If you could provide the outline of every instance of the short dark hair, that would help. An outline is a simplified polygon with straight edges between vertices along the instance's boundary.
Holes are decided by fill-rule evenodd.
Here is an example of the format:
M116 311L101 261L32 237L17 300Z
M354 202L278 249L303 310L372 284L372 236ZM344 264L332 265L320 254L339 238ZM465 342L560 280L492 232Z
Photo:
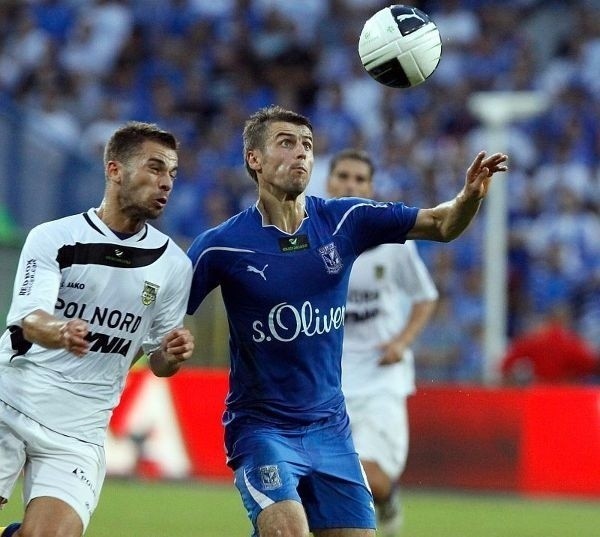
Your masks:
M130 121L113 133L105 147L104 154L104 165L113 160L123 162L127 162L138 153L143 143L148 140L154 141L170 149L177 150L179 145L177 139L172 133L162 130L155 124L136 121Z
M329 165L329 174L331 174L339 161L347 159L356 160L363 162L368 165L371 179L373 177L375 170L375 166L373 160L366 151L360 149L348 148L338 151L331 159Z
M255 149L265 150L266 132L269 124L273 122L285 122L308 127L312 134L313 128L311 122L307 117L277 105L269 105L271 106L261 108L246 120L243 133L243 140L244 162L246 170L255 182L258 182L257 173L249 167L247 160L247 155L248 151Z

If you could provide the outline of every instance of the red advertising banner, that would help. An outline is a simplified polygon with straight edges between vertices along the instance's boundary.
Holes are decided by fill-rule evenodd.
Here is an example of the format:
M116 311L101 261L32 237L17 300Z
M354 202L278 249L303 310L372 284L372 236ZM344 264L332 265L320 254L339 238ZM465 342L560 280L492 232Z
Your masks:
M490 389L477 386L437 385L433 387L420 387L409 403L411 443L407 467L402 481L409 486L443 487L511 491L539 494L570 494L600 497L600 387L536 387L524 389ZM189 369L167 379L161 379L144 370L131 372L123 397L112 418L107 441L107 467L109 475L140 475L146 477L178 479L187 478L232 479L232 473L226 465L221 419L229 379L225 370Z
M523 434L521 440L521 488L526 491L540 493L565 492L584 495L600 495L600 388L560 387L540 387L528 392L526 402L523 409Z

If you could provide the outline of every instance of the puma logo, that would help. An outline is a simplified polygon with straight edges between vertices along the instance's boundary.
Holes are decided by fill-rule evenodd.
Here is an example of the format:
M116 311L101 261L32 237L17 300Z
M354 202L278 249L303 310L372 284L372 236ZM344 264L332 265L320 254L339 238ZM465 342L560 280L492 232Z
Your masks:
M396 17L397 21L400 23L407 19L416 18L424 22L425 23L426 21L415 12L413 11L414 12L410 14L406 14L398 15Z
M267 263L263 268L264 269L260 270L251 265L247 265L247 270L248 272L252 272L258 274L266 281L266 277L264 273L265 269L269 266L268 265Z

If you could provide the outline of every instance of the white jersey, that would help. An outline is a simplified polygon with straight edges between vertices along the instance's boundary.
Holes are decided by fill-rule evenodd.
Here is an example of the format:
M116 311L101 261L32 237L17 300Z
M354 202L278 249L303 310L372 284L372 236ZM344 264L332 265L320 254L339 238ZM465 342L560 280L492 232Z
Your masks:
M419 255L414 242L408 240L404 245L384 244L361 254L354 263L350 277L345 323L342 368L342 386L346 398L383 393L391 393L406 396L415 391L414 368L414 356L410 349L406 350L402 361L395 364L383 366L378 365L381 355L380 345L388 342L401 331L407 322L413 302L435 300L439 295L428 271Z
M182 326L191 282L191 263L186 255L169 237L147 224L134 236L121 240L99 219L94 208L87 212L39 225L30 232L22 250L16 274L12 303L7 318L7 329L0 339L0 399L24 414L52 430L87 442L103 445L106 430L113 408L118 404L132 360L141 348L147 353L159 347L163 337L172 329ZM47 349L24 339L21 324L23 317L38 309L68 320L78 318L89 322L90 351L82 358L62 349Z

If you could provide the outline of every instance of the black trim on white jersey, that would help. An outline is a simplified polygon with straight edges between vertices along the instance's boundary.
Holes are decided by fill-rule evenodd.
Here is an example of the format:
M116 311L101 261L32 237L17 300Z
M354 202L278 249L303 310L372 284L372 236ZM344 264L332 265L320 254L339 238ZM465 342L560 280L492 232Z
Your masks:
M60 270L70 267L75 264L80 265L98 265L125 268L137 268L150 265L159 259L167 249L169 239L160 247L155 249L136 248L129 246L125 246L109 243L80 243L78 242L74 245L64 245L59 250L56 259L59 265Z
M138 240L138 242L141 241L146 238L146 237L148 233L148 227L146 224L144 227L144 232Z
M8 327L10 333L11 345L12 349L16 352L12 355L11 359L17 356L21 356L26 354L32 346L31 342L25 339L22 328L16 325L12 325Z
M103 231L99 228L96 225L91 219L87 213L83 213L83 216L91 227L100 233L100 234L105 235Z
M106 236L106 235L92 220L87 213L82 213L83 216L91 227L97 231L101 234ZM148 232L148 227L146 223L144 226L144 232L137 240L137 242L144 240L147 236Z

